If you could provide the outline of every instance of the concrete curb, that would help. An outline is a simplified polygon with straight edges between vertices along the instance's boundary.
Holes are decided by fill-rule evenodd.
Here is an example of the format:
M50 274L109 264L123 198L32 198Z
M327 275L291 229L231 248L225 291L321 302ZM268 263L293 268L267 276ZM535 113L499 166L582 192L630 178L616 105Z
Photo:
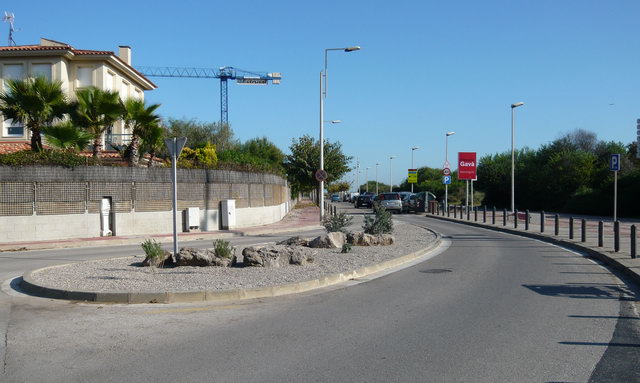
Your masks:
M67 266L63 265L51 266L30 271L24 274L20 285L24 291L32 295L46 298L107 303L158 303L207 302L225 302L249 299L273 297L304 292L329 286L353 279L365 277L372 274L390 269L415 260L435 249L440 245L442 238L440 234L430 229L425 229L436 235L436 240L421 250L376 264L367 266L351 271L326 275L316 279L281 285L244 289L237 289L217 291L156 292L130 292L126 291L102 293L98 292L66 290L40 285L34 281L33 274L43 270Z
M607 252L603 249L567 239L560 238L534 232L517 230L513 228L504 227L504 226L491 225L478 222L459 220L454 218L438 216L428 214L426 217L451 222L512 234L539 240L545 242L574 250L584 253L596 259L620 272L635 283L640 284L640 262L631 258L625 259L618 253ZM631 264L635 261L635 265Z

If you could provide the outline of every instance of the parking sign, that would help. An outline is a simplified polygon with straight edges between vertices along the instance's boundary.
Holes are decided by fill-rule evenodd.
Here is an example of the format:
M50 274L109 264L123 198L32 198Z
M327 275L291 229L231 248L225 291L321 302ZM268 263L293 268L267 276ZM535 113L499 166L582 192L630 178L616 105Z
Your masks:
M613 171L620 171L620 154L612 154L610 158L610 170Z
M447 185L450 184L451 184L451 176L443 176L443 184Z

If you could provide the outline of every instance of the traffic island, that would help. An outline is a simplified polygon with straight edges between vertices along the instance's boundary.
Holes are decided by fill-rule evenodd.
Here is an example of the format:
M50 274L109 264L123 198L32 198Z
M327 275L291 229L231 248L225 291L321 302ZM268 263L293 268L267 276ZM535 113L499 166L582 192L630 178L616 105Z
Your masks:
M31 271L23 275L21 286L26 293L41 297L79 301L122 303L160 303L213 301L218 302L279 296L321 288L386 270L418 259L437 247L442 239L435 231L403 223L397 223L395 229L395 244L387 246L353 246L349 253L342 253L340 249L315 249L314 262L303 265L287 265L275 268L253 267L186 267L164 268L141 267L144 256L114 258L48 267Z

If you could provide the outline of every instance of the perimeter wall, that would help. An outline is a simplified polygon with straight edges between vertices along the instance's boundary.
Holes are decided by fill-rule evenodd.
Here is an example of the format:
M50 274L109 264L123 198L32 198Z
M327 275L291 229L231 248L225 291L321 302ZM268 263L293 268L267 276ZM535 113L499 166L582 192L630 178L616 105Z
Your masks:
M172 196L171 169L161 168L99 167L94 166L69 169L56 167L0 167L0 242L13 242L73 238L96 237L101 235L100 202L108 199L110 206L109 224L114 236L172 233ZM210 231L221 230L220 201L230 199L235 200L237 228L267 224L279 221L287 214L291 206L289 189L284 179L275 175L222 170L179 169L177 175L178 185L178 229L182 232L185 215L181 212L188 208L198 207L200 231Z

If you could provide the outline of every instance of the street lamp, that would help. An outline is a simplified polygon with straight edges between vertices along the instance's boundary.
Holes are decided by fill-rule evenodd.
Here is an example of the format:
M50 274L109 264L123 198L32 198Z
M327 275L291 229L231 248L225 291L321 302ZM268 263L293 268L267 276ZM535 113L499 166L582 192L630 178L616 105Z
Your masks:
M445 135L445 167L449 167L448 158L448 137L453 135L456 133L454 132L447 132ZM445 201L444 206L445 212L447 211L448 207L448 184L445 183Z
M513 214L515 211L515 188L514 184L515 170L515 123L514 118L515 114L514 112L515 108L525 105L523 102L518 102L511 105L511 213Z
M324 50L324 70L320 72L320 146L320 170L324 170L324 99L326 98L327 82L328 52L336 50L343 50L346 52L356 51L362 49L358 46L352 46L354 47L338 48L329 48ZM319 182L319 194L320 220L322 221L324 217L324 179Z
M375 176L376 182L376 195L380 194L379 193L378 186L378 167L380 164L381 163L376 163L376 178Z
M420 149L420 147L413 147L411 148L412 152L411 151L412 158L411 165L411 169L414 169L414 151ZM411 183L411 191L413 194L413 183Z
M392 160L397 157L395 156L390 156L390 188L390 192L394 191L393 190L392 172Z
M368 187L368 171L370 168L371 167L366 167L365 170L365 176L366 190L367 194L369 192Z

